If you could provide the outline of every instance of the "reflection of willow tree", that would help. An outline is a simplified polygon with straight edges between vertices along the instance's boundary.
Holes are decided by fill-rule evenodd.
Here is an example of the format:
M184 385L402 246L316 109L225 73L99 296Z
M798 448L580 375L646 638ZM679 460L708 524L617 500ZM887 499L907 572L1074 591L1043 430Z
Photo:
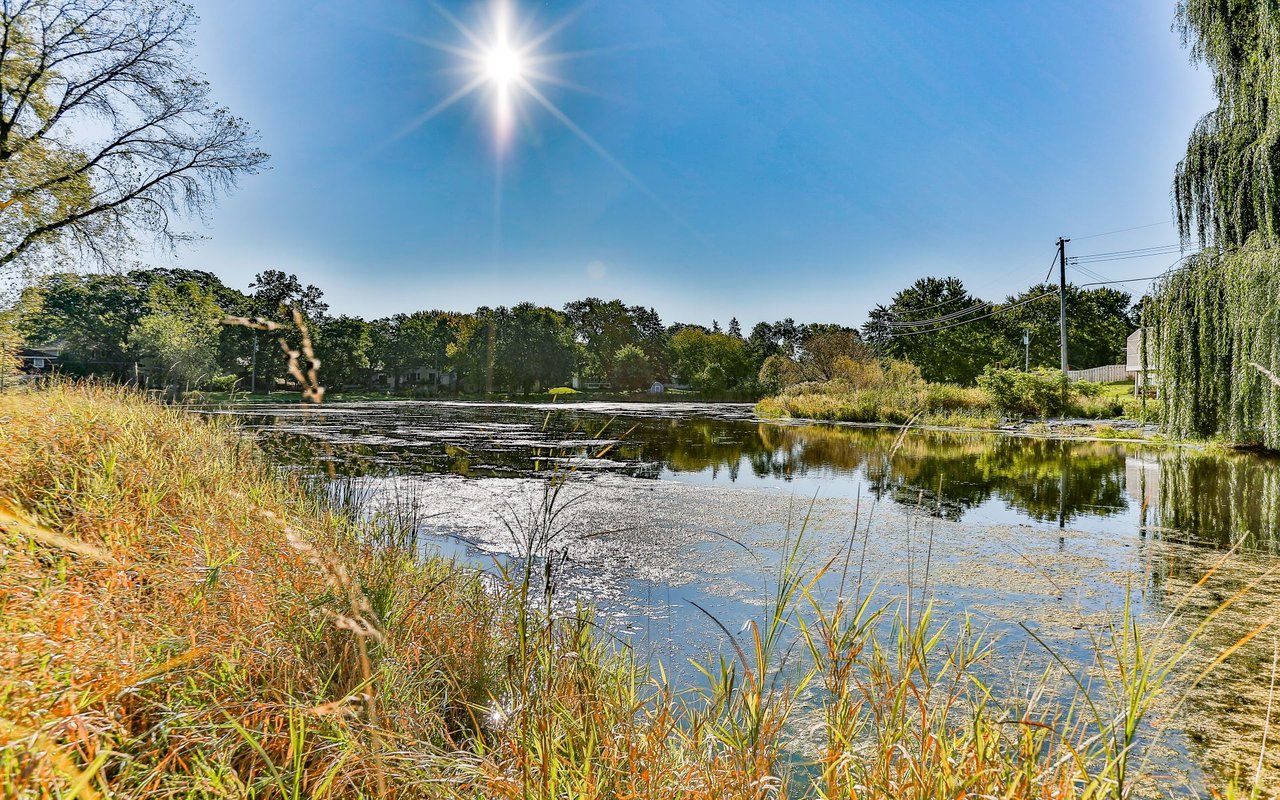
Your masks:
M1198 540L1217 545L1233 546L1248 534L1247 548L1280 553L1280 465L1274 460L1246 454L1206 453L1180 449L1162 461L1157 523L1164 528L1187 532Z
M946 517L957 519L966 511L995 496L1034 519L1069 521L1082 512L1107 516L1127 507L1123 449L1118 445L920 431L907 435L895 451L896 432L882 429L760 425L760 439L769 446L752 462L758 474L786 476L824 469L863 471L876 497L910 505L918 504Z

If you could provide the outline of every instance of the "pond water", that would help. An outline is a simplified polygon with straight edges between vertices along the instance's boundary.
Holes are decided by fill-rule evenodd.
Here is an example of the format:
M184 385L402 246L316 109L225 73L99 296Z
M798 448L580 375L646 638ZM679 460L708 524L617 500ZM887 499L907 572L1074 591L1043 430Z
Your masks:
M413 503L424 548L484 566L525 553L521 539L544 506L550 474L567 477L547 551L556 559L561 597L592 603L615 634L679 671L687 659L724 647L724 634L759 616L783 553L802 532L801 551L810 570L837 559L819 587L828 597L872 590L887 601L934 602L941 618L966 616L1001 639L1002 665L1011 681L1043 667L1043 655L1023 629L1029 627L1086 672L1094 638L1129 598L1144 620L1161 620L1203 573L1229 553L1223 565L1183 608L1206 611L1251 582L1249 596L1219 616L1196 657L1203 662L1280 609L1271 569L1280 550L1280 473L1275 462L1255 456L1116 441L1064 441L1015 436L759 420L747 405L586 403L569 405L397 401L319 406L248 406L209 413L236 416L281 464L321 477L340 478L379 498ZM1192 785L1255 763L1268 696L1273 637L1258 636L1194 693L1159 752L1163 763ZM1280 757L1267 756L1269 774L1280 777Z

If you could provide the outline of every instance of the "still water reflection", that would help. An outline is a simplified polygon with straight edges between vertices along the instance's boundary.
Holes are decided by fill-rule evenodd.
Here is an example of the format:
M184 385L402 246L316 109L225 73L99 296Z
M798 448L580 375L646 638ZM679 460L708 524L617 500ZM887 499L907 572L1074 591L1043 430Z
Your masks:
M855 494L917 508L955 522L973 515L985 520L1147 534L1167 539L1228 548L1248 534L1247 548L1271 552L1280 548L1280 510L1277 463L1259 456L1114 442L1049 440L988 434L914 431L900 438L897 430L825 424L796 424L754 419L750 406L585 404L574 406L406 402L333 405L315 409L251 407L238 412L277 460L313 470L319 462L342 476L457 475L474 478L525 477L559 466L577 471L700 484L785 488L798 493Z
M571 507L552 547L565 597L591 602L617 635L652 652L676 672L689 657L723 645L723 634L693 604L709 609L732 630L758 615L787 541L803 524L810 568L842 553L857 552L857 578L889 599L933 602L940 618L964 616L1001 638L999 663L1012 680L1045 667L1023 625L1050 642L1088 679L1093 643L1127 600L1146 622L1159 623L1229 546L1243 545L1183 607L1203 615L1247 585L1248 596L1220 616L1191 660L1202 664L1280 610L1280 588L1272 576L1280 541L1277 463L1257 456L1106 441L1059 441L1010 436L763 421L742 405L592 403L567 406L388 401L309 408L260 406L221 411L253 430L273 459L303 473L341 478L379 498L411 502L420 513L423 546L478 564L522 554L510 532L537 509L549 473L572 475ZM1270 634L1256 638L1204 682L1177 715L1158 758L1177 779L1200 785L1256 764L1268 700L1272 645ZM829 597L849 590L831 578L817 587ZM1280 783L1280 754L1266 758L1268 773Z

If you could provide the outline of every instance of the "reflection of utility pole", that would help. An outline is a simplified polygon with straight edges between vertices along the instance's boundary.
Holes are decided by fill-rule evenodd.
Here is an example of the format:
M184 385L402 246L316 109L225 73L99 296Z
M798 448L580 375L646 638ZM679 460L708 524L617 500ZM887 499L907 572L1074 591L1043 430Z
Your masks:
M1029 329L1024 328L1023 335L1023 341L1025 353L1024 362L1024 372L1029 372L1029 346L1030 340Z
M1067 446L1065 442L1059 442L1060 456L1059 495L1059 529L1065 529L1066 515L1066 501L1068 461ZM1065 547L1065 538L1060 535L1059 544L1061 550Z
M256 393L256 365L259 348L258 335L256 328L253 333L253 338L251 362L251 381L250 394Z

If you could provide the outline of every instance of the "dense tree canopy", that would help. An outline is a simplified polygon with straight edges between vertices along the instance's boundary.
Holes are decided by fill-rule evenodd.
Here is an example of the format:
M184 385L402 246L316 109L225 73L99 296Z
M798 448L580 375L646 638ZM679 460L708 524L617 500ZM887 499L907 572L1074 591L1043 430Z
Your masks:
M976 319L986 313L989 307L969 292L959 278L926 277L918 280L895 295L889 305L878 305L871 311L867 322L863 327L863 338L887 356L912 362L919 367L925 379L932 381L971 384L991 360L991 341L995 326L987 319ZM947 318L951 315L962 315L941 323L910 324L919 321Z
M1128 293L1107 287L1084 289L1068 284L1066 292L1068 327L1068 364L1075 370L1125 362L1126 337L1137 327L1132 311L1132 298ZM991 342L995 360L1008 366L1023 367L1026 354L1022 342L1023 330L1029 333L1030 367L1060 368L1059 298L1056 284L1040 284L1007 298L1002 306L1010 309L992 318L994 324Z
M863 329L864 338L881 354L915 363L927 380L971 384L987 365L1022 368L1026 359L1022 332L1030 334L1030 367L1058 368L1060 362L1058 286L1050 284L1035 285L1001 303L986 302L969 293L958 278L923 278L897 294L889 306L876 306ZM1068 363L1074 370L1124 362L1126 338L1135 327L1130 294L1106 287L1088 289L1067 285Z
M669 371L666 362L667 333L656 311L640 306L627 306L620 300L605 301L598 298L591 297L565 305L565 312L584 351L583 373L587 376L614 379L614 360L621 347L632 345L639 348L657 377L666 377Z
M1236 442L1257 443L1280 450L1280 391L1269 374L1280 375L1280 314L1276 308L1280 290L1280 253L1257 237L1244 247L1224 255L1207 249L1164 280L1144 310L1153 349L1151 366L1157 368L1165 424L1174 435L1193 437L1225 436Z
M219 378L218 346L223 309L218 306L212 294L193 282L182 283L175 288L157 280L151 287L143 315L129 334L129 346L139 353L142 365L149 377L160 383L186 387L207 385Z
M63 369L128 378L140 363L158 375L173 372L157 357L159 336L134 335L142 318L156 315L156 286L179 294L197 291L228 317L267 317L281 326L270 333L232 324L217 327L215 368L192 375L240 376L243 389L256 362L256 388L269 389L288 379L278 337L296 350L302 333L292 326L290 309L300 308L321 366L319 378L327 388L376 387L396 391L535 392L570 383L574 376L607 379L615 388L648 386L654 380L686 383L705 394L751 396L803 381L849 380L876 360L896 355L896 347L939 380L963 381L991 363L1021 364L1021 330L1033 328L1033 363L1056 364L1056 297L1017 305L1044 292L1037 286L1007 300L1011 308L994 318L913 337L881 336L881 331L912 330L910 323L956 306L990 308L974 298L954 279L923 279L899 294L893 306L879 307L873 321L902 320L906 328L867 324L868 341L855 329L831 323L798 323L792 319L757 323L745 340L735 317L725 329L676 323L666 328L654 309L591 298L567 304L565 312L529 303L464 312L422 310L369 321L350 316L331 317L322 290L280 270L263 270L244 292L228 287L209 272L167 268L116 275L52 274L33 283L23 298L20 323L28 344L64 343ZM1084 367L1119 360L1130 325L1127 294L1109 289L1086 291L1069 286L1073 356ZM444 387L428 376L447 376ZM256 337L260 348L255 362L253 346Z
M671 337L670 350L672 370L675 377L701 391L716 393L734 390L750 390L759 367L753 361L747 343L738 336L723 332L712 332L698 326L685 326Z

